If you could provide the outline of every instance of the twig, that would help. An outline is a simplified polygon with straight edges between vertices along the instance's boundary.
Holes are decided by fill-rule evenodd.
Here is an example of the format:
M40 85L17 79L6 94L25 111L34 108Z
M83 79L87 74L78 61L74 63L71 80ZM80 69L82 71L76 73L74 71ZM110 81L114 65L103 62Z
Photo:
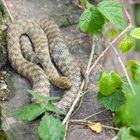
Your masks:
M81 98L77 108L75 110L71 115L72 116L74 116L80 108L83 102L84 96L79 97Z
M132 24L132 20L125 6L126 5L124 1L125 0L120 0L122 6L125 14L128 20L128 24Z
M125 5L124 0L120 0L121 3L125 14L128 20L128 25L125 29L125 30L120 33L111 43L112 45L120 39L125 33L131 29L132 25L132 21L130 16L127 10L126 9ZM91 72L96 65L105 54L109 49L111 46L110 44L108 47L107 45L107 47L97 59L95 62L91 67L89 73L91 73Z
M93 114L92 114L87 117L81 120L87 120L92 117L102 113L103 112L107 110L105 109L103 110L102 110Z
M86 125L93 125L97 123L95 122L94 122L86 120L81 121L77 120L79 121L75 120L71 120L72 123L76 123ZM102 124L101 124L103 128L105 128L119 131L121 129L114 127L110 126Z
M89 71L90 74L91 72L96 65L97 63L98 65L98 63L101 59L106 53L109 49L111 46L112 45L108 45L107 47L96 60L94 63L91 67ZM112 44L113 44L119 40L125 33L131 29L132 25L129 25L129 26L125 28L125 30L120 33L111 43Z
M81 96L81 91L83 91L83 90L86 86L85 85L89 84L85 82L88 82L88 80L90 72L89 71L93 58L95 47L95 45L92 45L92 48L88 63L88 65L86 71L85 78L86 76L85 80L83 80L77 95L73 103L66 116L63 121L63 124L65 124L69 119L78 101L80 100Z
M72 105L67 114L62 123L65 124L69 119L75 107L81 96L80 97L81 93L81 91L84 87L84 85L85 83L83 79L81 86L80 85L80 90L78 92L77 96Z
M3 5L5 8L8 14L11 21L12 22L14 22L14 20L7 6L5 2L5 0L1 0L3 4Z
M80 96L81 100L78 106L74 112L73 111L72 116L79 110L82 104L84 98L83 98L88 92L94 88L94 91L98 91L98 86L97 85L93 85L92 87L83 92L84 91L81 91L81 95Z
M110 46L112 46L113 49L118 59L118 61L119 61L126 76L127 80L129 84L133 94L135 95L136 94L130 79L128 75L127 71L123 62L120 56L119 55L118 51L117 50L105 36L104 34L103 36Z
M119 131L120 129L115 127L104 125L102 123L102 127L105 128L115 130Z
M97 85L93 85L93 86L82 93L81 92L81 97L86 95L88 92L94 88L95 91L98 91L98 86Z
M66 136L68 128L68 126L69 122L66 123L66 127L65 134L63 140L66 140Z
M72 120L72 121L75 121L75 122L81 122L90 119L92 117L102 113L102 112L106 111L106 109L102 110L96 113L89 115L88 117L79 120ZM71 120L70 121L71 121Z
M90 55L87 67L85 75L85 88L87 88L87 85L89 81L88 82L89 78L89 74L91 74L89 72L92 62L95 49L96 45L97 45L97 41L94 39L92 46Z

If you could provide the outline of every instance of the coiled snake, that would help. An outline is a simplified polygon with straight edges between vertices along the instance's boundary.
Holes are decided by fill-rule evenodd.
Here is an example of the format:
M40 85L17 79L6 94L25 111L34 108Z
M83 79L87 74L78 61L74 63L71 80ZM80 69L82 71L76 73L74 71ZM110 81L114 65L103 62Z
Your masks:
M81 75L80 69L78 65L73 57L69 52L68 48L65 43L63 38L64 38L60 30L56 24L48 18L44 18L46 19L41 19L37 21L24 20L20 20L10 24L7 33L7 42L8 58L12 66L17 72L25 77L32 82L32 89L40 94L45 96L49 96L50 86L50 82L57 86L62 88L67 89L64 95L61 100L56 103L55 102L56 106L66 113L70 107L76 96L78 90L81 83L82 76ZM62 74L62 76L58 73L54 65L55 64ZM34 63L32 63L37 61L38 59L41 67ZM34 47L32 49L32 43Z

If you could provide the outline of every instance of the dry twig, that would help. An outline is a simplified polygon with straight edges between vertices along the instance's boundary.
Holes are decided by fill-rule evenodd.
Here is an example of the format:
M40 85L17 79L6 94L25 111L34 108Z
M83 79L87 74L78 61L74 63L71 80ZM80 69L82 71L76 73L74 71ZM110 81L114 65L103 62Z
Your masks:
M89 76L95 66L97 65L95 64L98 64L102 57L106 54L110 47L112 47L123 35L131 29L132 25L131 19L130 16L127 11L124 5L124 1L122 0L121 1L122 5L124 10L124 12L127 18L128 18L129 24L112 42L111 41L107 47L96 60L92 66L91 65L92 60L91 62L90 60L93 59L93 57L91 53L87 69L86 74L88 78L88 74ZM65 118L64 117L63 124L65 124L68 120L69 122L69 119L74 109L74 108L79 100L81 95L81 92L84 88L85 82L83 81L81 85L80 89L74 102L68 113ZM89 69L89 64L91 67ZM92 51L91 52L92 54Z

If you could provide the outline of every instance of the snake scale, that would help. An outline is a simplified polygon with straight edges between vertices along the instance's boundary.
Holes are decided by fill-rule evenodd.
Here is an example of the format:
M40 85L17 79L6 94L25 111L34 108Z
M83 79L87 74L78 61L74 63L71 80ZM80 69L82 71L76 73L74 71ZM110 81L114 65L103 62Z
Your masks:
M15 22L9 24L7 32L7 42L8 58L13 68L20 74L29 80L32 84L32 89L42 95L46 96L50 96L49 91L50 93L50 82L59 87L66 89L64 94L61 100L55 103L56 106L66 113L72 104L76 96L80 86L82 78L81 74L81 70L76 61L70 52L66 44L65 45L64 37L58 26L49 18L46 18L38 20L19 20ZM57 67L60 72L57 71L56 67ZM41 66L37 65L39 62Z

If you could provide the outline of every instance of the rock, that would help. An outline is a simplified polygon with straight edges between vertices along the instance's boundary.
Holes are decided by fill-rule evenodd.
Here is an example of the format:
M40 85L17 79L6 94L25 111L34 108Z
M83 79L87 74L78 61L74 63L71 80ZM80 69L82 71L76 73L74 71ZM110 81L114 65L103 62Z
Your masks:
M56 23L60 25L65 35L67 43L70 49L70 52L74 55L77 60L79 60L82 66L86 67L89 57L91 46L91 40L89 36L80 32L78 24L80 13L81 15L81 10L76 6L69 4L74 1L68 0L29 0L6 0L8 8L10 9L11 13L15 20L18 19L26 19L46 17L46 14L52 17L56 22ZM39 140L37 132L37 128L39 124L40 119L35 120L37 121L28 122L16 120L14 117L14 112L24 105L30 103L30 96L26 90L31 88L30 83L23 77L19 75L14 71L10 69L12 84L14 85L10 87L15 88L14 93L10 95L10 99L6 102L1 103L2 109L2 115L6 117L2 121L2 125L5 132L9 133L12 140ZM110 139L114 136L114 132L105 130L100 134L98 135L88 130L82 126L76 125L70 125L67 135L66 140L75 140L79 139L84 140L90 138L90 140L96 139L99 140L103 140ZM96 93L93 88L93 90L87 94L83 101L83 103L80 109L73 117L73 119L80 119L84 117L104 109L96 100ZM111 116L109 112L105 111L98 116L96 116L92 119L101 120L103 117L105 120L100 121L106 124L112 125L110 119ZM95 72L90 76L90 84L97 84L98 73L98 69L95 67ZM62 95L63 90L54 87L51 91L57 95ZM6 123L8 121L8 125ZM9 124L10 128L8 127Z

